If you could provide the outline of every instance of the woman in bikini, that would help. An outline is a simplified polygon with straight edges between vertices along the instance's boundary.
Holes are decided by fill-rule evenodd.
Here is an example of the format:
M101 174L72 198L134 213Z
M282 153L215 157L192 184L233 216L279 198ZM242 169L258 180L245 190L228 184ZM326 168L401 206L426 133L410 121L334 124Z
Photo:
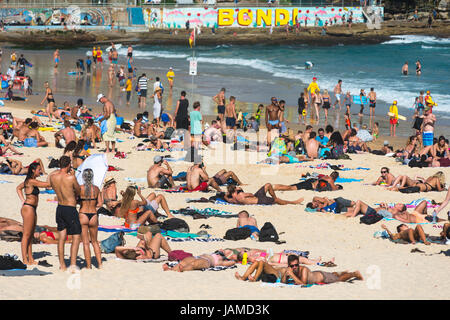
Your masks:
M236 263L235 261L227 259L224 254L219 251L215 251L214 253L210 254L203 254L199 256L193 256L184 258L180 263L173 267L170 267L166 264L163 265L163 271L175 271L180 272L198 270L207 269L213 267L220 266L229 267L235 265Z
M76 170L83 162L88 155L89 157L89 154L84 150L85 140L80 139L77 143L72 155L72 168Z
M24 182L21 183L16 189L18 195L23 204L21 211L21 213L23 220L23 225L24 229L21 243L22 259L24 264L36 264L32 255L32 244L33 236L37 221L37 216L36 211L39 199L39 188L45 188L50 187L49 181L43 182L35 179L41 175L41 165L35 162L30 165ZM25 192L25 198L23 194L23 189Z
M115 248L115 253L118 258L125 259L135 260L152 259L156 259L160 258L160 250L162 249L168 253L172 251L166 239L159 232L153 236L150 230L143 234L139 232L140 228L138 231L138 238L140 239L136 247L127 247L119 246Z
M426 179L420 178L422 177L417 177L417 180L413 180L406 176L401 176L396 179L403 178L402 183L405 182L405 186L395 187L398 185L394 183L394 187L388 189L394 191L398 191L404 193L428 192L431 191L442 191L445 186L445 175L441 170Z
M13 159L10 159L6 158L6 164L10 169L13 175L26 175L28 171L28 166L24 167L21 161ZM31 163L39 163L40 167L42 171L42 174L46 175L47 174L45 171L44 166L41 159L39 158L38 158ZM0 164L2 163L4 162L0 162Z
M265 261L271 265L275 267L287 267L287 259L290 254L294 254L299 255L301 265L302 264L309 265L328 266L326 267L335 266L333 257L330 261L325 262L321 262L323 258L319 257L318 259L310 259L306 257L308 253L295 250L284 250L278 253L274 253L271 257L265 250L255 249L251 249L249 250L244 250L239 253L236 260L237 262L241 262L243 258L244 253L247 253L247 262L253 263L259 261Z
M94 251L99 269L102 265L100 245L97 239L98 229L98 222L97 209L103 205L103 198L99 188L93 184L94 173L92 169L85 169L82 174L82 178L85 183L79 187L81 187L79 202L81 203L79 213L80 223L82 227L82 231L81 235L86 263L86 268L91 269L91 254L89 244L91 241Z
M271 265L265 261L257 261L251 264L241 277L237 271L234 276L239 280L246 281L244 280L249 280L250 282L254 282L259 280L265 276L262 275L274 275L277 279L281 280L283 276L286 271L286 268L275 268ZM255 272L254 276L251 275Z
M44 98L41 103L41 105L43 105L45 101L46 100L47 100L47 104L46 111L48 118L49 116L50 121L54 121L52 119L53 110L55 106L55 102L53 94L48 82L45 82L44 85L45 91L46 89L46 94Z
M441 165L439 161L439 160L443 158L447 158L449 154L449 146L444 136L440 136L438 142L432 146L431 150L432 160L431 166L436 167L442 166Z

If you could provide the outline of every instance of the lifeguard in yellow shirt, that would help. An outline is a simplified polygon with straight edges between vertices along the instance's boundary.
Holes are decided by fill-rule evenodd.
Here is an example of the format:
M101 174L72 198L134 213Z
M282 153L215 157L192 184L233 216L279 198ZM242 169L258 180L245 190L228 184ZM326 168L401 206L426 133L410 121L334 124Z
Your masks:
M316 98L316 91L319 90L320 90L318 85L316 81L317 81L317 78L315 77L313 77L313 79L311 83L309 85L307 89L310 93L311 97L311 104L314 105Z
M389 109L390 119L390 134L391 136L395 136L396 127L398 123L398 119L399 117L398 115L397 100L394 100L392 105L391 105Z
M165 75L167 76L170 87L170 90L174 89L173 88L173 84L175 75L173 71L173 69L174 68L170 67L168 73Z

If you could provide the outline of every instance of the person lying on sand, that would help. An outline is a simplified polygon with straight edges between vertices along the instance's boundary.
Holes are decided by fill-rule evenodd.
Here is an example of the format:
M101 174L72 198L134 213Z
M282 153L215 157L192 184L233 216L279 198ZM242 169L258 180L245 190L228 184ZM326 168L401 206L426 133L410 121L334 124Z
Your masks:
M215 178L209 178L209 177L206 171L205 165L201 161L200 163L196 163L187 170L186 177L187 186L188 190L193 191L207 191L209 186L220 192L222 191Z
M358 214L362 214L367 215L377 213L387 218L392 218L396 215L406 211L406 205L399 203L395 204L394 207L390 207L385 203L381 203L378 208L375 209L369 206L365 203L360 200L356 200L355 206L353 210L347 212L346 217L354 217L358 215Z
M405 223L424 223L435 222L446 221L429 215L427 215L427 205L428 205L427 201L423 200L417 205L411 213L410 213L405 210L396 214L393 215L393 218Z
M314 196L312 200L312 202L310 202L306 205L308 208L315 209L322 212L327 212L324 208L328 207L335 203L336 203L336 210L335 208L336 213L345 213L352 212L354 209L356 202L340 197L334 199L330 199L326 197L322 197Z
M327 191L333 191L338 190L343 188L339 185L335 184L336 179L339 177L339 173L337 171L333 171L330 175L319 175L319 178L311 178L301 182L294 184L290 185L274 184L274 191L304 190Z
M230 203L245 205L257 204L264 205L270 205L277 204L281 205L296 204L301 204L304 199L303 197L293 201L284 200L277 197L273 187L271 183L267 183L260 188L257 192L253 194L249 193L245 193L241 188L230 184L227 188L227 193L224 197L225 200ZM270 197L266 196L269 191Z
M151 135L149 138L150 142L149 140L147 147L146 145L146 149L169 149L169 144L163 142L158 138L154 135Z
M175 184L172 177L173 173L172 169L168 163L163 157L159 156L154 156L154 163L147 172L147 180L149 188L170 188L175 186ZM161 165L165 164L166 168Z
M28 171L28 166L23 166L22 162L18 160L12 159L6 157L6 158L5 162L1 161L0 160L0 165L2 164L6 164L9 168L11 171L13 175L26 175ZM42 171L42 174L46 175L45 168L40 158L36 158L32 163L39 163Z
M146 259L156 259L160 258L161 249L162 249L169 254L172 250L169 245L166 239L159 233L152 235L152 234L148 227L142 226L138 229L137 236L139 241L135 247L116 246L115 253L118 258L123 259L137 260Z
M350 272L345 271L343 272L332 272L315 271L311 272L309 268L300 265L298 256L290 255L288 258L288 267L284 275L281 280L282 283L288 283L291 278L296 285L317 284L323 283L328 284L338 282L345 282L349 280L354 278L357 280L363 280L362 274L358 271Z
M57 227L52 227L47 225L39 226L37 225L34 231L33 236L33 240L35 243L50 244L58 244L59 234ZM12 231L24 233L23 223L9 218L0 217L0 232L5 231ZM69 235L65 242L71 243L72 239L72 235Z
M237 271L235 274L236 279L244 281L248 280L251 282L262 280L264 282L276 282L277 280L281 281L282 277L286 274L287 268L276 268L271 265L265 261L257 261L252 263L241 277ZM251 275L255 272L254 276Z
M244 210L238 213L238 219L236 227L239 228L248 228L252 232L251 236L250 236L252 240L258 240L260 231L257 226L257 222L255 218L254 217L250 217L248 211Z
M2 156L9 150L15 154L20 155L24 154L20 152L10 144L10 142L5 139L3 135L3 129L0 129L0 143L4 145L0 147L0 156Z
M231 179L238 185L243 185L243 184L239 179L236 174L232 171L228 171L225 169L223 169L219 171L213 176L213 178L219 186L221 186L227 184L228 180Z
M401 239L411 243L411 244L415 244L417 240L418 241L422 241L425 245L429 245L432 244L426 240L427 236L424 232L422 227L419 225L416 226L415 229L410 228L404 224L401 224L397 226L397 233L393 234L391 233L387 227L384 224L380 226L388 233L388 234L391 240L394 240Z
M416 181L406 176L399 176L394 182L392 187L387 190L398 191L404 193L410 193L436 191L442 191L445 187L445 174L441 171L440 171L425 179L418 177ZM400 186L397 185L400 184Z
M381 174L381 176L371 185L381 185L392 186L395 180L396 179L394 175L393 175L389 172L389 168L385 167L382 167L380 172Z
M211 254L204 254L197 256L186 257L175 266L170 268L167 263L163 265L163 271L175 271L180 272L198 270L207 269L212 267L221 266L228 267L232 266L236 264L236 262L232 260L228 260L221 252L217 251Z

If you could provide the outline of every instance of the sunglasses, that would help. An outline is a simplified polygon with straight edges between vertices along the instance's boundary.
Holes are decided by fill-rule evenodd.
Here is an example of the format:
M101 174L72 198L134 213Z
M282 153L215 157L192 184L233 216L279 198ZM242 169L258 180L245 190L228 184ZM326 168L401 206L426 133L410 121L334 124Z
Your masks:
M388 172L386 171L381 171L381 174L386 173Z
M288 266L292 268L298 267L299 267L299 266L298 262L297 264L292 264Z

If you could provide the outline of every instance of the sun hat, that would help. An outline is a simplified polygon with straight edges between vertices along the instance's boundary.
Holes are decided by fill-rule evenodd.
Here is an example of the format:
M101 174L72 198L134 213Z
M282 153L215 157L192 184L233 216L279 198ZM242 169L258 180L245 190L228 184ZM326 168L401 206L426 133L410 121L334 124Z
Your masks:
M101 93L99 94L98 94L97 98L97 102L100 102L100 99L104 97L106 97Z

